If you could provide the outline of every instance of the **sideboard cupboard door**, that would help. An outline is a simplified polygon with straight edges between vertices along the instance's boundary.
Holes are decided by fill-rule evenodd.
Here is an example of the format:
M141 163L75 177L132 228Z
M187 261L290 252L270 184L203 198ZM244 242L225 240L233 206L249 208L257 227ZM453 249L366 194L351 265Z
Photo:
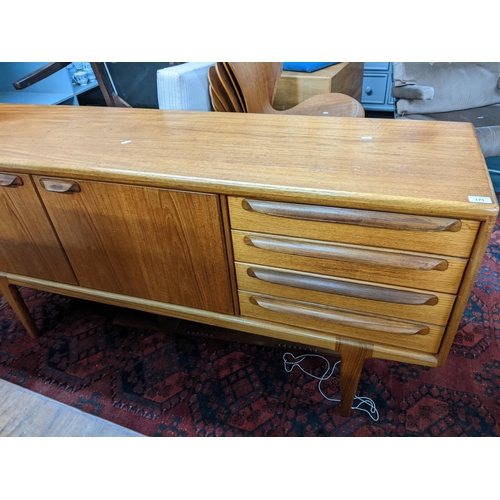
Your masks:
M148 299L223 313L234 314L228 265L218 195L213 195L118 184L73 180L69 181L36 177L37 187L81 286L135 297Z
M77 285L77 282L36 191L29 175L5 173L0 173L0 272L6 272L31 277Z

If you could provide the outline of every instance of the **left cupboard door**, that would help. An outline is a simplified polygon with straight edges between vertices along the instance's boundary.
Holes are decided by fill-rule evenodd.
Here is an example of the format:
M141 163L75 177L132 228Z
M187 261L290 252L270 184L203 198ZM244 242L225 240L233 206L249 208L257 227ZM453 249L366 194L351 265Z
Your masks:
M10 173L0 171L0 272L5 272L52 281L79 285L52 225L29 175Z

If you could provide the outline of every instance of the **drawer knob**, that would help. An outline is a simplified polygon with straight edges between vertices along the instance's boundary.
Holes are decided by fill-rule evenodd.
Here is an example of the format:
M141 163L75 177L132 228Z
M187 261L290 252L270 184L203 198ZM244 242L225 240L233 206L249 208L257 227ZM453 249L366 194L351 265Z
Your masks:
M41 178L40 183L47 191L59 193L73 193L81 191L80 187L78 183L74 181L65 180L61 179Z
M371 87L367 86L365 89L365 93L368 95L371 95L372 93L373 92Z
M23 182L22 180L19 176L10 174L0 174L0 186L9 187L23 186Z

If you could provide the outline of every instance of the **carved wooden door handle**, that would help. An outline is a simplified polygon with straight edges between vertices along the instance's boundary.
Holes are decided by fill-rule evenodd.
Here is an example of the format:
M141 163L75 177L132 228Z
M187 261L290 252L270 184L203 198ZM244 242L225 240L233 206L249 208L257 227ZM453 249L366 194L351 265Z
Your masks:
M19 176L11 174L6 174L0 173L0 186L9 187L22 186L23 184L23 180Z
M246 270L248 275L262 281L287 286L332 294L377 301L410 305L436 305L439 299L435 295L418 292L399 290L372 285L368 285L320 277L256 267L250 267Z
M245 210L273 216L324 222L341 223L397 230L428 231L432 232L441 231L449 231L456 232L461 229L461 220L436 217L432 217L395 213L379 212L375 211L322 206L275 202L258 200L244 199L241 204Z
M399 253L388 252L314 242L302 241L291 239L252 235L245 235L244 244L264 250L287 254L368 265L381 266L424 271L431 270L442 271L448 269L448 263L445 259Z
M76 181L74 181L60 179L44 178L40 178L40 183L47 191L59 193L73 193L82 191L79 185Z
M410 323L358 313L354 313L350 311L316 304L303 303L296 301L292 301L266 296L258 296L252 295L249 299L251 303L265 309L280 313L295 315L334 323L345 326L405 335L425 335L429 333L429 328L425 325Z

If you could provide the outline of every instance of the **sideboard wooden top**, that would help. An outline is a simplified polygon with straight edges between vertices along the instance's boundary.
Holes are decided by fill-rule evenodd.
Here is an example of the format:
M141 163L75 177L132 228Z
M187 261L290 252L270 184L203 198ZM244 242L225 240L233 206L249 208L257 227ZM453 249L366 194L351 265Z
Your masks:
M483 217L494 215L498 207L483 157L472 125L461 123L400 120L266 115L257 114L190 112L94 107L17 105L0 105L0 170L129 183L143 183L156 186L277 199L403 211ZM491 197L492 204L470 203L468 196Z

